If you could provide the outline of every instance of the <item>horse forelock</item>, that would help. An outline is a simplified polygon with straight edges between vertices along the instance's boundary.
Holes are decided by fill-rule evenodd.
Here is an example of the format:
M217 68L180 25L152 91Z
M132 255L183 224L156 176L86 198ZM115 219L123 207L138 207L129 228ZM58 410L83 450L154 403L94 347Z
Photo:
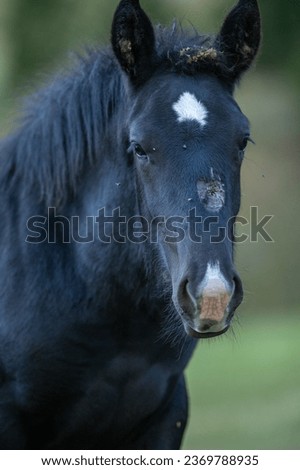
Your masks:
M232 82L232 69L228 66L223 53L218 46L218 41L216 35L207 35L198 33L195 29L188 31L183 29L181 25L176 21L174 21L172 28L165 28L159 25L156 29L157 53L160 66L180 74L191 75L196 75L200 73L211 73L228 82Z

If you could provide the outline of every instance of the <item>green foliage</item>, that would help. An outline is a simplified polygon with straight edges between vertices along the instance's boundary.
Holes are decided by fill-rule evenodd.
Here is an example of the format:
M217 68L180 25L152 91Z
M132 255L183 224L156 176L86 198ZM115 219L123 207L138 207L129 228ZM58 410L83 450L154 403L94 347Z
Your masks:
M300 2L297 0L289 0L284 2L281 0L260 0L261 8L263 19L263 29L264 33L263 50L261 62L266 67L271 66L282 70L286 70L289 75L299 87L300 81L300 37L299 32L300 10Z

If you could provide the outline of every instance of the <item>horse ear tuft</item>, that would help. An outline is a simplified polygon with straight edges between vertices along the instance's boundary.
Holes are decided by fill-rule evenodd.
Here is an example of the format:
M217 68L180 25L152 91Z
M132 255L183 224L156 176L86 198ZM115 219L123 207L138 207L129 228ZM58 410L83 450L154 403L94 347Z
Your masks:
M260 14L257 0L239 0L238 4L234 7L225 20L220 33L217 37L216 44L227 65L231 70L233 79L238 79L242 73L248 69L253 61L258 51L260 42L261 32L261 25Z
M122 0L119 5L115 13L112 25L111 41L114 52L122 68L127 74L134 85L139 85L145 82L149 77L153 71L155 59L155 34L150 20L140 6L139 0Z

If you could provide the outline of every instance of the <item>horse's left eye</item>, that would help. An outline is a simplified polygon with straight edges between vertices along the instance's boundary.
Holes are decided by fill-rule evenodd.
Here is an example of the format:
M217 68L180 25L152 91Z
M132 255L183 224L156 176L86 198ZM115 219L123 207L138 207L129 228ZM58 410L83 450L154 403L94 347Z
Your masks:
M245 151L246 148L250 139L250 136L245 136L247 137L244 137L241 143L240 148L241 151Z
M240 162L244 159L245 151L249 141L253 143L254 143L250 136L251 135L245 135L243 139L240 142L239 147L239 151L238 156L239 154L239 160Z

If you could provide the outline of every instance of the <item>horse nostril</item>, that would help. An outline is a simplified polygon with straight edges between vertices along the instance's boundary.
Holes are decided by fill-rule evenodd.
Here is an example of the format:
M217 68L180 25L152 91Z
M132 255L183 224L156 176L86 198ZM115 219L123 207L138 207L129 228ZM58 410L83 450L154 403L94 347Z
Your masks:
M233 279L234 285L234 291L231 302L231 309L234 310L240 305L243 299L243 289L242 282L240 278L237 274L235 274Z
M189 280L186 278L181 281L178 290L177 299L178 297L178 302L181 308L184 312L188 314L193 315L197 308L197 304L196 300L190 292L189 287Z

